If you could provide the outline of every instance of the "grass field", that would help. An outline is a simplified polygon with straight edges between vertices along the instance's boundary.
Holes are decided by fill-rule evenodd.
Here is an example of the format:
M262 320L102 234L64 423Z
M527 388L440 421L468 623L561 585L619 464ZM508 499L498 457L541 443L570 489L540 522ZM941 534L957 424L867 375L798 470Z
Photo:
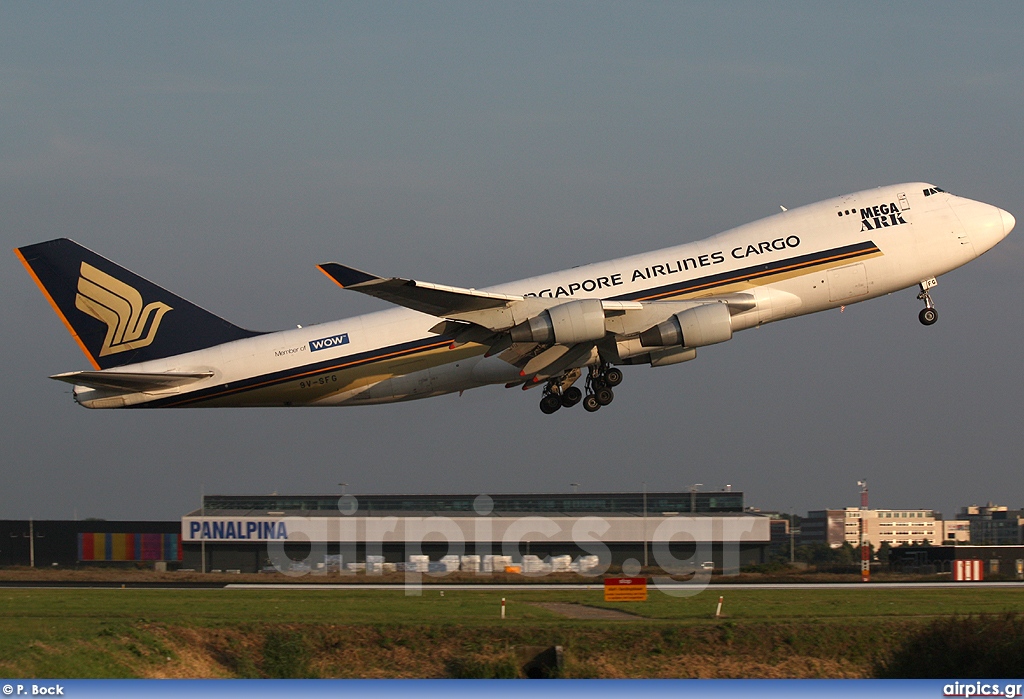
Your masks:
M878 659L898 646L900 641L940 616L1024 612L1024 588L756 590L736 588L677 599L653 590L647 603L603 603L601 591L445 591L425 589L421 597L406 596L402 590L273 590L19 589L0 589L0 674L22 677L190 677L331 676L374 677L515 676L517 647L560 644L566 648L565 676L868 676ZM565 602L613 608L637 615L636 620L610 621L571 619L533 605L548 602ZM719 594L725 595L722 620L713 618ZM500 620L500 597L507 597L507 619Z

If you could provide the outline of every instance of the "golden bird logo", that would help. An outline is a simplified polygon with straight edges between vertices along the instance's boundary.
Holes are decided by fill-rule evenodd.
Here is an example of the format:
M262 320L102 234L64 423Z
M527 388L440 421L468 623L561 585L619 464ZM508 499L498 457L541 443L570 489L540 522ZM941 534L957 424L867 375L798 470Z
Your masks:
M173 308L157 300L144 306L141 294L134 288L82 261L75 302L78 309L106 324L108 329L99 356L105 356L148 346L153 342L164 314Z

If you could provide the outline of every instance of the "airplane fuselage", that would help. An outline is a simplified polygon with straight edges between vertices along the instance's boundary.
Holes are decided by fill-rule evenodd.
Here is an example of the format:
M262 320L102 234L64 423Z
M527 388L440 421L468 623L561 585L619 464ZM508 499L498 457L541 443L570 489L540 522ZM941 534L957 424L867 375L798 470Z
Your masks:
M637 333L668 318L679 309L654 303L716 298L735 303L730 309L733 331L866 300L920 284L969 262L999 242L1013 226L1013 217L993 206L949 194L925 183L912 183L863 191L797 208L695 242L503 284L481 291L518 296L545 307L589 298L644 305L642 321L630 321L633 311L608 313L608 336L578 358L571 367L643 363L658 365L656 357L667 357L664 364L693 357L643 345ZM117 371L146 373L183 372L210 374L207 378L180 386L130 393L78 386L75 395L78 403L91 408L134 407L317 406L373 404L423 398L493 384L521 384L524 368L487 352L488 346L474 342L459 343L434 331L440 318L405 308L396 308L341 320L241 339L185 354L119 367Z

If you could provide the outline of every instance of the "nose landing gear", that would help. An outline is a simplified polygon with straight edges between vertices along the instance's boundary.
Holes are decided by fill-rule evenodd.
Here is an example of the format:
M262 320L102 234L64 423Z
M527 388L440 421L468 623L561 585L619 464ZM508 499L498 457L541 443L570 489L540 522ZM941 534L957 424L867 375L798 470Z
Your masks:
M920 300L924 301L926 307L919 313L919 320L924 326L929 326L935 323L938 319L938 313L930 296L929 290L937 285L937 280L933 277L919 283L921 290L917 297Z

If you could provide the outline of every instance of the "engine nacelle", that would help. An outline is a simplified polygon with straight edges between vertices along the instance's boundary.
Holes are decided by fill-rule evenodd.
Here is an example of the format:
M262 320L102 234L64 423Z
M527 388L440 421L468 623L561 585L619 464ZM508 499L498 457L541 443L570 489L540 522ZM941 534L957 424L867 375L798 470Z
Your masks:
M561 344L570 345L582 342L601 340L605 335L605 318L601 299L584 299L559 305L546 310L538 315L510 329L510 336L514 342L535 342L545 344Z
M651 328L640 334L641 344L646 347L659 347L680 346L692 348L714 344L729 340L732 336L731 316L728 305L724 303L712 303L695 307L674 315L666 321Z

